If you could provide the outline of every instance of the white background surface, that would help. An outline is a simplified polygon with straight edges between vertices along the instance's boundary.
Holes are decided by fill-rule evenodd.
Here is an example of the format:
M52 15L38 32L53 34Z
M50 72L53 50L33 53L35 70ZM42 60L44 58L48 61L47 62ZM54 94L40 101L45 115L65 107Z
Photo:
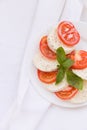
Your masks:
M3 114L5 114L9 108L16 95L17 92L18 82L19 73L20 69L21 61L23 57L24 48L26 43L26 39L28 34L29 28L31 27L32 17L33 15L36 2L36 0L32 0L32 2L29 2L29 0L1 0L0 3L0 121L2 118Z
M20 72L21 65L23 58L24 50L27 43L27 39L28 39L32 28L32 24L34 21L34 27L36 27L36 31L41 31L46 30L46 26L43 27L43 30L41 30L40 26L47 23L47 26L51 26L51 24L55 24L54 19L58 18L57 17L55 13L55 11L60 11L60 9L56 3L58 0L52 1L54 0L50 0L51 2L51 6L52 10L48 11L48 7L46 3L46 0L42 1L44 0L38 2L38 0L0 0L0 122L10 107L15 98L17 94L18 85ZM80 109L66 109L58 107L52 105L47 112L44 117L43 120L40 124L35 130L59 130L72 130L70 129L78 130L76 129L82 130L86 130L87 128L87 123L86 125L87 117L87 107ZM11 124L10 130L31 130L33 129L29 129L29 125L35 121L35 116L33 121L29 123L29 117L31 116L29 111L30 109L31 102L29 102L29 94L30 94L29 90L28 90L25 98L22 105L22 109L15 121ZM81 17L81 20L87 21L86 12L86 8L84 8L83 13ZM39 11L38 17L36 14L36 18L39 17L42 25L39 26L37 23L39 21L34 17L35 13L35 9L38 13ZM40 109L35 109L35 113L36 115L40 113ZM44 14L44 8L44 6L47 11L49 15ZM37 95L35 91L33 89L31 93L35 93ZM47 17L50 24L45 19L47 19ZM32 101L34 102L34 98ZM70 3L71 0L69 0ZM42 6L39 5L42 4ZM44 103L43 99L41 102L43 101ZM42 16L43 13L44 15ZM44 16L44 20L43 19Z

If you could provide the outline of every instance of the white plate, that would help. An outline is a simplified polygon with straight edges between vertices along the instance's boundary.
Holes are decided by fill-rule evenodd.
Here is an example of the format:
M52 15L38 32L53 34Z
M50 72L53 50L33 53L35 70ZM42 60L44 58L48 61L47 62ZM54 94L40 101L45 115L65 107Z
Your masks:
M30 64L29 69L30 79L32 83L35 90L43 97L47 100L56 105L63 107L73 108L77 107L81 107L87 105L87 101L86 103L78 104L74 104L70 103L67 101L63 101L59 99L52 93L45 89L44 85L42 85L44 84L40 82L37 75L35 66L33 64L33 58L35 54L38 49L39 44L38 43L40 39L39 40L35 39L35 41L34 39L35 43L31 44L29 52L31 56L30 60ZM81 37L80 43L78 44L76 48L79 49L83 49L87 51L87 24L82 22L77 22L79 23L73 22L75 26L79 32ZM40 35L43 36L43 35L44 34Z

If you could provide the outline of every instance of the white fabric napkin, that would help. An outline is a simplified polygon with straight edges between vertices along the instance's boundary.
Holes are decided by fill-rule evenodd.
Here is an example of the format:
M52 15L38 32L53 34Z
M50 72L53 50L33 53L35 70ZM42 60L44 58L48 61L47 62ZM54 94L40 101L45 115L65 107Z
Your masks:
M29 79L29 76L27 72L28 68L29 70L28 62L26 58L27 57L29 57L28 53L26 52L28 52L30 48L29 44L33 43L33 39L34 39L40 36L40 34L41 33L42 33L46 30L53 25L55 25L58 21L60 16L63 9L64 3L65 5L65 0L61 1L61 0L46 0L42 1L39 1L36 15L35 20L33 26L33 28L29 37L28 44L25 54L24 62L23 65L24 63L22 70L24 70L24 72L22 74L21 80L20 85L21 83L20 87L22 87L21 91L19 92L20 96L21 96L25 88L24 82L25 83L28 76ZM26 100L28 99L28 103L27 108L28 106L28 111L30 111L30 112L28 120L30 122L29 125L29 129L28 126L26 130L28 129L32 130L36 128L36 125L37 127L40 120L41 120L44 115L44 114L49 107L50 105L50 103L45 100L36 93L34 89L33 91L32 85L34 84L29 83L29 91L28 95L29 95ZM36 32L40 32L39 34ZM24 84L24 88L23 86ZM38 112L39 110L39 114ZM27 85L26 86L27 88ZM19 101L20 103L20 100Z
M29 43L30 45L33 41L33 38L37 38L40 35L39 32L41 33L45 31L46 29L55 24L60 20L64 19L65 20L79 20L81 14L82 8L82 6L79 0L60 0L45 0L43 1L39 1L36 15L35 20L33 26L33 28L29 37L28 43L26 51L29 49ZM27 106L28 114L29 115L27 120L28 120L29 123L26 124L26 118L22 117L24 118L17 117L16 119L11 126L10 129L14 130L18 130L20 128L22 130L32 130L37 129L39 124L43 119L47 111L47 109L48 111L50 106L51 108L51 103L48 102L38 95L34 89L32 87L33 84L31 83L27 83L26 86L30 86L28 90L26 91L29 91L26 97L24 98L28 101L27 102L23 104L26 106ZM22 87L27 81L28 79L28 74L26 74L27 72L26 73L28 67L25 67L25 71L22 72L24 73L20 73L26 78L23 79L22 77L22 81L20 78L21 86L22 84L20 91L21 89L21 94L19 91L20 96L22 96L22 93L24 91L24 87L22 92ZM23 64L25 65L27 62L25 57L24 60ZM14 128L14 125L16 121L18 121ZM64 6L64 10L62 10L62 7ZM20 98L18 102L20 105ZM23 122L22 123L22 125L20 125L21 123L18 122ZM22 127L23 124L26 127ZM27 55L25 51L25 56L26 58L26 54ZM23 67L25 66L22 66L23 71L24 70ZM17 118L21 120L19 121L17 119ZM62 11L62 16L60 16L61 14ZM23 107L22 109L26 107L21 106ZM28 105L26 105L27 103L28 102ZM65 7L64 4L64 2L65 3ZM59 19L60 18L62 19ZM26 81L23 81L24 80Z
M55 20L54 19L61 14L61 12L64 2L63 2L60 0L59 1L55 0L49 1L51 0L45 1L47 0L43 1L39 1L39 2L38 4L38 0L37 1L37 5L39 5L35 7L36 12L37 12L35 21L35 23L33 19L34 26L33 24L33 31L35 30L35 32L33 32L33 37L34 36L38 37L38 35L37 31L40 31L41 33L41 29L42 27L42 31L46 30L48 26L52 26L50 25L55 24ZM26 63L26 59L25 57L24 60L22 67L23 65L21 72L19 84L18 91L18 95L14 102L9 110L6 115L0 123L0 128L2 127L3 129L6 128L7 124L11 123L12 122L12 118L17 115L19 107L21 104L27 89L30 86L28 85L29 79L29 74L28 76L27 72L29 68ZM12 4L10 5L12 9L11 9L13 13L13 7L14 3L10 3ZM30 1L29 9L34 8L34 6L33 8ZM31 31L29 31L28 35L30 38ZM47 13L49 8L49 13L47 14L46 15L46 11ZM54 15L50 14L51 10ZM30 22L29 21L29 25L32 25ZM28 52L30 48L31 47L28 47ZM31 13L30 18L32 14L33 13ZM27 66L27 70L26 67L26 65ZM24 6L26 5L25 3ZM7 17L9 14L8 12L8 14ZM24 22L23 19L22 21ZM58 11L58 15L57 13ZM26 53L25 56L26 57ZM34 1L35 3L35 0ZM27 8L26 9L27 11ZM34 14L35 16L35 13ZM40 21L41 20L43 21ZM25 32L24 33L25 35ZM31 38L32 40L32 37ZM27 42L27 39L26 40ZM27 60L28 62L28 59Z

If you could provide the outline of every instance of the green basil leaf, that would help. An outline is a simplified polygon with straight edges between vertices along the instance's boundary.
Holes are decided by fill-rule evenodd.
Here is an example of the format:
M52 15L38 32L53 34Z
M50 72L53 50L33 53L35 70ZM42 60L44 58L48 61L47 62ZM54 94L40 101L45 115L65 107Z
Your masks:
M62 65L63 61L66 59L66 55L64 49L61 47L59 47L56 51L57 57L57 61L60 62L58 63Z
M60 83L63 79L65 74L65 69L63 67L59 67L56 79L56 84Z
M73 65L74 61L70 59L67 58L62 64L62 66L66 69L68 69Z
M69 70L67 71L66 72L67 78L67 82L70 83L68 84L80 90L82 90L83 86L83 81L80 77L75 74L70 70Z

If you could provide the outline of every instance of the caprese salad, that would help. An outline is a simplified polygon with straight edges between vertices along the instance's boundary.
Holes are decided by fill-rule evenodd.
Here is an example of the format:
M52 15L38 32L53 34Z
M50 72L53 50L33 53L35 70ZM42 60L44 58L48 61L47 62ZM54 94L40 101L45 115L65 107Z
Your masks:
M39 79L43 84L44 82L44 87L49 91L53 93L57 97L62 100L67 101L74 103L82 103L86 101L87 101L87 51L81 50L76 50L75 47L79 44L80 38L80 34L72 23L68 21L63 21L59 23L57 27L50 31L48 35L42 37L39 43L39 49L37 53L38 54L35 54L33 62L37 70L37 74Z

